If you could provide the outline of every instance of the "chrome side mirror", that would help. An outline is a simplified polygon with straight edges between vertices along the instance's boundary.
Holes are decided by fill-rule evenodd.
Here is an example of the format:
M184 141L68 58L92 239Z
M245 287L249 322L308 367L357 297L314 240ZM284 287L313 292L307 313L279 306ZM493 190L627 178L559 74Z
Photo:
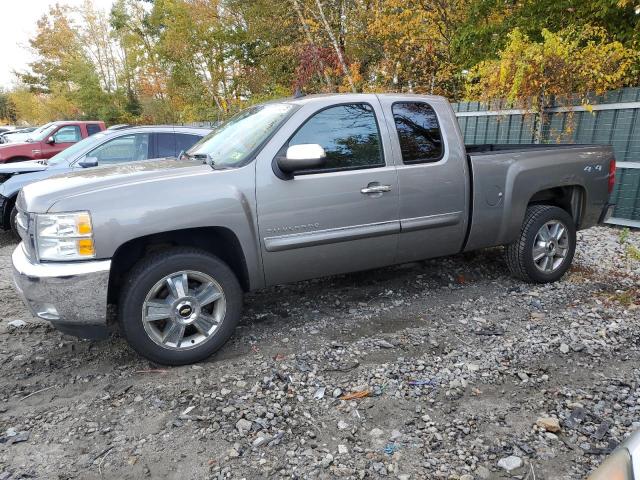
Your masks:
M288 147L285 157L279 157L277 160L278 167L285 173L290 173L302 170L314 169L322 167L326 160L326 153L323 147L318 144L301 144Z

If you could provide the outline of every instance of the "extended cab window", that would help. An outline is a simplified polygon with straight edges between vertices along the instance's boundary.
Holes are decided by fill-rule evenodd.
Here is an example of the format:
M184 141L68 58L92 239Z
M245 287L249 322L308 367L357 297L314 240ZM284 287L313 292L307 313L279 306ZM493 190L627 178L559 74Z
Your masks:
M156 149L155 156L158 158L173 157L177 156L176 149L175 135L172 133L155 133L156 143Z
M367 104L350 104L336 106L324 109L310 117L289 141L288 146L303 144L320 144L326 152L326 165L320 170L340 170L362 168L380 167L385 165L379 132L373 108Z
M420 102L400 102L393 105L392 110L402 154L403 163L407 164L436 162L443 158L443 142L436 114L430 105Z
M54 139L56 143L73 143L78 142L81 138L80 127L73 125L75 126L64 126L59 129L54 135Z
M176 146L176 155L183 151L187 151L190 148L202 138L201 136L189 134L175 134Z
M116 138L105 143L87 154L87 157L94 157L98 159L98 165L104 165L139 160L144 160L148 159L149 142L149 134L146 133L142 134L136 134L126 135Z
M86 126L87 132L89 136L93 135L101 131L101 126L97 124L87 124Z

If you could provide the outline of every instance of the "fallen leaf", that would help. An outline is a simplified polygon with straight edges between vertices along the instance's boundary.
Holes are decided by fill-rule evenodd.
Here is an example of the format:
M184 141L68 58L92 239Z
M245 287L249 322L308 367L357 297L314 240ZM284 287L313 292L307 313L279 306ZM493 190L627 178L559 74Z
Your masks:
M359 399L367 397L371 395L371 391L367 389L368 390L364 390L353 392L348 393L340 397L339 396L340 400L350 400Z

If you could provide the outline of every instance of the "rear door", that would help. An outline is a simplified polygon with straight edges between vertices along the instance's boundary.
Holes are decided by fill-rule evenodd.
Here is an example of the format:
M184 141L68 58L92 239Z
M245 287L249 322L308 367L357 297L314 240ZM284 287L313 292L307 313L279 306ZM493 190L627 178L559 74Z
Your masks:
M257 200L258 220L266 284L273 284L378 267L393 263L395 259L399 227L398 214L398 182L389 146L388 133L376 95L364 95L356 97L345 97L345 103L336 105L334 100L318 100L305 104L281 129L262 153L257 164ZM321 145L326 150L327 162L322 169L296 174L292 179L281 179L273 172L274 157L285 153L288 146L308 143ZM385 187L376 193L370 189L374 186Z
M397 170L400 194L399 216L401 225L398 250L398 263L452 254L460 251L466 234L469 199L469 173L463 148L455 118L448 103L443 98L433 97L385 96L380 97L389 125Z

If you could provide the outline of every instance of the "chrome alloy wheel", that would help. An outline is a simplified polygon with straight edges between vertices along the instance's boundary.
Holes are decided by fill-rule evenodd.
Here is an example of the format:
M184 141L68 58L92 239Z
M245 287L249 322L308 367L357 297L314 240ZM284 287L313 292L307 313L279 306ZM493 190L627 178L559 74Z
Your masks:
M162 347L173 350L186 350L197 347L210 339L220 326L225 317L226 307L225 295L220 284L211 277L201 272L186 270L167 275L155 284L148 293L142 307L142 319L145 330L151 340Z
M537 233L534 240L532 253L534 263L537 269L545 273L551 273L557 270L561 266L569 251L569 236L566 226L561 222L557 220L551 220L543 225Z

